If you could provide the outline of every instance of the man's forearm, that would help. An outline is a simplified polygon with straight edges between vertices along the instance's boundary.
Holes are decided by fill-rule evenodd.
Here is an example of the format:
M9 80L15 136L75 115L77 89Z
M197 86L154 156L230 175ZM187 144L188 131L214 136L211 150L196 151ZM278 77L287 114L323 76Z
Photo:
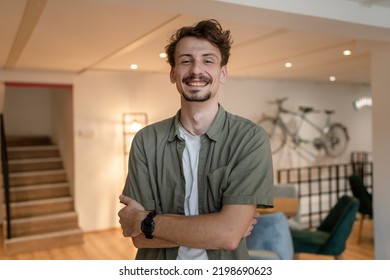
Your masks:
M179 244L183 246L194 248L234 250L237 247L240 240L245 235L248 228L251 224L255 215L255 205L227 205L218 213L193 216L159 215L155 216L155 230L153 235L170 243Z
M178 245L155 237L152 239L146 239L146 237L142 233L132 238L132 241L135 247L139 249L146 248L169 248L178 247Z
M247 236L256 220L256 216L255 205L224 205L220 212L216 213L193 216L189 216L166 214L161 214L154 217L155 226L152 235L157 238L165 241L167 245L175 244L192 248L216 249L233 250L237 247L242 237ZM136 201L128 197L122 195L120 198L121 203L127 205L118 212L120 222L124 236L134 238L141 234L141 224L148 212ZM140 241L139 246L143 246L146 244Z

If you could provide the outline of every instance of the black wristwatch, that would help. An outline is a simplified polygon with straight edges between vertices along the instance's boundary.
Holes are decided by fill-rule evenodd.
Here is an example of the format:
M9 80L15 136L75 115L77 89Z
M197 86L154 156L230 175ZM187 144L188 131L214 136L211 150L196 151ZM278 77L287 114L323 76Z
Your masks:
M141 226L141 231L146 235L144 236L148 239L153 239L153 234L155 226L155 223L153 219L157 214L157 212L156 211L152 211L150 212L149 212L145 219L142 221Z

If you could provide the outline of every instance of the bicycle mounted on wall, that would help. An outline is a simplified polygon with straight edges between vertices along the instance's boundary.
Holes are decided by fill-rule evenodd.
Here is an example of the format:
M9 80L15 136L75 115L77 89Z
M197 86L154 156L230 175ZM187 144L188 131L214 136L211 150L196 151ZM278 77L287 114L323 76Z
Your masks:
M277 112L276 116L264 116L258 123L267 133L270 139L272 153L274 154L281 150L286 143L288 136L296 148L298 146L302 143L306 143L311 144L318 150L324 149L326 154L331 157L336 157L341 155L346 149L349 139L347 128L340 123L335 123L331 121L331 115L335 112L330 110L325 110L326 118L325 124L322 126L316 125L314 122L307 118L308 113L317 112L311 107L307 107L299 106L299 111L296 112L288 110L283 107L283 102L289 98L286 97L269 102L277 105ZM300 131L303 123L306 123L314 129L318 134L318 136L312 139L306 139L300 136ZM282 119L282 115L288 115L299 118L300 122L295 129L289 128L287 123Z

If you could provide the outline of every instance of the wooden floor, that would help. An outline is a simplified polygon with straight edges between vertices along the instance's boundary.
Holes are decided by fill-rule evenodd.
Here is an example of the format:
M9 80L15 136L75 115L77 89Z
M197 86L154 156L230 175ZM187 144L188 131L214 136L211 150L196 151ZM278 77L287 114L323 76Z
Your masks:
M82 245L70 246L66 247L20 254L5 256L2 245L0 248L0 259L7 260L131 260L135 258L136 251L130 239L123 237L122 232L118 229L112 229L114 230L109 230L87 233L84 234L84 242Z
M62 248L40 251L9 256L5 256L1 245L0 249L0 259L7 260L130 260L134 259L136 251L130 239L123 237L121 230L117 229L109 230L84 234L84 244L76 246L70 246ZM347 248L343 255L346 260L374 260L373 226L371 221L366 221L363 230L362 239L360 244L356 244L356 224L348 242ZM334 259L331 257L322 256L307 254L300 254L298 258L303 260L330 259ZM4 240L2 236L0 236L0 240Z

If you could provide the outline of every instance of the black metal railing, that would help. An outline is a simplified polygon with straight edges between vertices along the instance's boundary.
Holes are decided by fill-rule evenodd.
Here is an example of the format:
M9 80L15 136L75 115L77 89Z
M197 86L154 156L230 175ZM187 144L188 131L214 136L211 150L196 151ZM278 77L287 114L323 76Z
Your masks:
M9 173L8 161L7 146L4 125L4 119L3 114L0 114L1 138L1 157L2 165L3 181L5 205L6 213L5 212L7 223L7 239L11 239L11 220L10 199L10 194Z
M372 161L369 157L369 154L366 152L355 152L351 153L351 161L353 173L360 176L361 177L364 184L367 188L370 193L372 193L373 189L373 166Z
M367 161L351 162L350 163L330 165L313 166L309 167L284 169L278 170L277 175L277 180L278 184L293 184L297 186L298 196L300 204L299 215L299 221L303 228L316 228L326 216L329 211L339 198L345 194L352 196L348 178L352 174L359 174L362 178L369 192L372 192L373 186L373 166L372 162Z

